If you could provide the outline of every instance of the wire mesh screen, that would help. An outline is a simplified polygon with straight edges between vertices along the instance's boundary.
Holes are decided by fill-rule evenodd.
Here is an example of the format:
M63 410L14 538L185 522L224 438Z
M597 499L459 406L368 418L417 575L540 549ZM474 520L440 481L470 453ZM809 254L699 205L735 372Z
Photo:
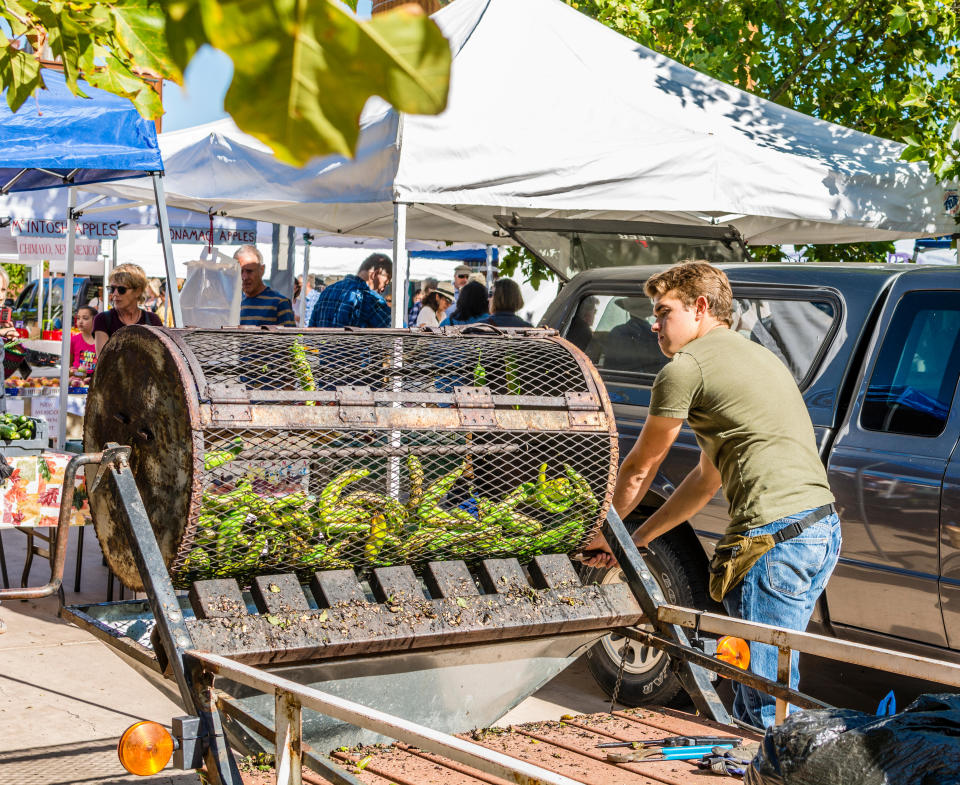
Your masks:
M364 331L364 335L335 331L234 332L197 330L179 332L180 338L195 360L191 363L201 392L205 385L243 386L253 403L288 403L301 400L325 401L338 387L359 386L395 393L451 394L457 386L488 387L493 395L534 396L555 396L587 390L583 372L573 356L556 342L540 336L508 339L491 334L448 337L439 335Z
M597 527L610 480L612 442L609 433L450 430L302 429L274 430L229 428L204 431L204 466L198 488L199 509L189 523L170 571L179 587L201 578L234 577L242 580L267 572L296 572L303 575L319 570L351 567L362 572L375 566L424 563L431 560L512 557L525 561L540 553L570 552L581 546Z

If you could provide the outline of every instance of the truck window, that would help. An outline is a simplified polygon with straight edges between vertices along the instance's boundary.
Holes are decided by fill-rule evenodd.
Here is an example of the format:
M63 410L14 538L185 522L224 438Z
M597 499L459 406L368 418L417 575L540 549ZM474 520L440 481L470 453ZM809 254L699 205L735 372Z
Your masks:
M644 296L633 297L602 295L588 297L580 302L576 314L567 329L566 338L584 351L600 370L640 374L656 374L668 359L660 352L656 336L650 329L654 321L651 301Z
M861 411L861 424L864 429L925 437L937 437L944 430L960 372L960 291L927 291L906 293L896 307L877 357L876 365L867 388Z
M594 295L582 299L567 329L565 337L584 351L602 372L655 375L668 360L660 351L656 337L650 328L654 321L651 301L645 296ZM834 306L826 301L737 297L734 302L734 319L731 327L746 337L768 348L785 363L799 384L809 375L836 318Z
M734 317L732 328L751 340L767 348L785 363L799 386L809 374L822 348L836 317L834 306L830 302L796 299L784 299L736 297L734 301Z

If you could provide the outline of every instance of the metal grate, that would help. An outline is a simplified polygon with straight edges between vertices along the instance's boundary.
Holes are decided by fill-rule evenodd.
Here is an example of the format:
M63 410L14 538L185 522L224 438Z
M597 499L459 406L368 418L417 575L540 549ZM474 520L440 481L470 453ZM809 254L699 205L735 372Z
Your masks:
M580 546L598 525L609 482L610 436L602 433L548 432L385 430L368 429L314 430L211 429L204 432L205 455L196 507L171 570L177 585L184 586L197 579L231 576L244 580L258 574L295 571L305 575L320 569L353 568L363 571L372 567L451 559L517 558L527 562L537 554L573 551Z
M113 443L131 445L130 463L164 559L179 587L200 579L234 577L246 583L255 575L351 568L365 573L374 567L452 559L517 558L527 563L535 554L569 552L580 546L605 513L616 468L616 434L610 406L599 379L586 357L550 330L504 331L474 326L443 331L246 329L234 330L172 330L139 326L122 331L103 354L88 399L84 440L89 450ZM90 497L98 536L112 570L129 588L140 588L139 571L119 535L124 514L114 494L101 492Z
M583 371L572 354L540 332L539 337L526 336L507 339L495 334L461 335L455 340L436 334L373 332L358 334L321 330L315 331L227 332L198 330L175 332L192 356L191 364L202 399L216 395L216 389L244 390L252 403L292 403L291 392L316 393L299 398L329 402L338 387L368 387L372 390L408 395L412 393L452 395L459 386L488 387L492 395L563 397L565 393L587 391Z

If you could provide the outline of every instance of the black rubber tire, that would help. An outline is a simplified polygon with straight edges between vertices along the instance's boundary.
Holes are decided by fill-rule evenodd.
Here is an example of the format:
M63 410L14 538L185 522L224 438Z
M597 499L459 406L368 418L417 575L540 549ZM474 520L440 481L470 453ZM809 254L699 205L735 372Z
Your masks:
M708 603L705 582L705 568L696 558L684 557L685 548L681 549L679 538L660 537L651 543L645 560L669 603L689 607L705 608ZM685 704L689 700L671 667L669 657L656 649L644 649L635 643L633 651L642 650L651 658L646 662L636 665L632 662L625 668L617 699L618 703L628 706ZM612 696L615 688L620 661L615 652L621 650L627 639L611 634L597 642L585 655L587 667L605 693ZM584 583L602 583L614 579L618 570L586 568L581 576Z

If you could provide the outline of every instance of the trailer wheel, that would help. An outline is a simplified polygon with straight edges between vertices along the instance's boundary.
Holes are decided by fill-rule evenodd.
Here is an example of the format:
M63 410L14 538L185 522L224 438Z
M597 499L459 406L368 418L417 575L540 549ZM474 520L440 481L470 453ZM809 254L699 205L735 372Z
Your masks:
M682 702L686 696L678 679L671 669L669 657L661 651L616 634L611 633L596 643L585 655L588 668L604 692L612 696L616 685L618 671L625 646L628 650L617 702L627 706L654 705L668 705L675 701ZM651 543L645 560L669 603L689 607L705 607L705 588L692 571L698 568L693 563L687 564L681 553L669 539L661 537ZM586 569L582 577L583 582L604 584L624 582L624 576L618 566L611 569ZM651 626L643 625L641 629L652 630Z

